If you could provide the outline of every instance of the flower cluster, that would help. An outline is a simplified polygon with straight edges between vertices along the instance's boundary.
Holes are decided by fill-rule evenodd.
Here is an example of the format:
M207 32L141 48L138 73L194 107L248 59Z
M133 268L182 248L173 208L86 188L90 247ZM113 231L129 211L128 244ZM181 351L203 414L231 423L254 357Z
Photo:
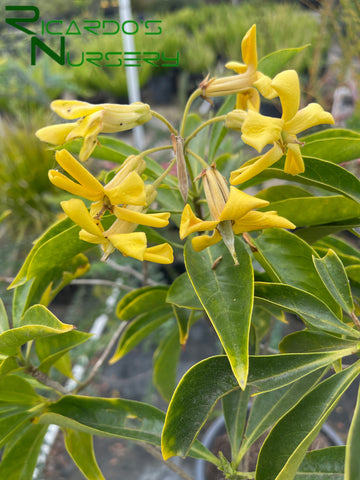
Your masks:
M286 70L271 78L258 71L256 36L256 26L252 25L242 41L242 52L243 62L230 62L225 65L236 74L218 78L205 78L190 98L185 109L179 132L163 117L141 102L125 105L107 104L93 105L85 102L60 100L52 101L51 108L62 118L78 121L41 128L36 134L40 139L52 144L60 145L75 138L84 138L78 159L83 163L92 154L98 142L98 134L120 132L144 123L154 117L163 121L170 131L172 144L164 148L173 148L177 165L179 191L186 204L182 212L179 235L182 240L192 233L201 233L190 241L197 252L223 239L236 264L237 260L234 245L234 235L272 227L295 229L294 223L272 211L256 211L261 208L268 207L269 202L252 196L235 187L254 177L272 165L285 155L284 173L295 175L303 173L305 168L301 153L302 144L297 138L298 134L311 127L321 124L334 124L333 117L316 102L300 109L300 85L297 73L293 70ZM141 175L145 168L144 153L127 158L110 182L104 186L94 177L66 150L56 152L56 159L67 175L56 170L51 170L48 175L52 183L72 194L82 197L92 202L89 210L81 199L72 199L61 204L66 214L81 227L80 238L88 242L102 245L105 259L114 249L134 258L162 263L172 263L173 255L171 247L166 243L152 247L147 247L146 233L135 231L138 225L161 227L168 225L170 213L146 213L156 196L155 185L145 185ZM261 155L253 159L231 172L229 179L231 187L217 168L215 163L209 164L189 148L189 143L199 130L216 121L224 122L227 128L241 132L243 142L257 150ZM186 138L184 134L186 119L192 101L199 96L211 102L211 97L236 95L235 109L225 115L208 120ZM261 95L269 100L279 96L282 109L281 119L260 114ZM202 165L202 173L196 178L192 178L192 169L187 170L189 155ZM103 227L102 219L109 212L115 219L109 228ZM187 203L189 191L188 174L191 178L193 206ZM195 184L198 178L202 179L204 199ZM156 187L172 169L168 168L156 183ZM204 212L201 203L205 200L209 208Z

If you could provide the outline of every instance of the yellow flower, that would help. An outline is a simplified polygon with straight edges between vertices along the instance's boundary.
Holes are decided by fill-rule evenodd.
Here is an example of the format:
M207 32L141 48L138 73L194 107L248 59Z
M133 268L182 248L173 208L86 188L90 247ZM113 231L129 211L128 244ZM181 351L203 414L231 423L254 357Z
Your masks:
M205 195L207 200L212 220L204 221L195 216L189 204L186 205L182 214L180 228L180 238L182 239L195 232L201 232L209 230L213 230L212 236L206 235L197 236L192 239L192 245L195 251L200 251L218 242L222 239L233 257L235 264L238 264L234 244L234 234L238 234L255 230L274 227L288 228L292 229L296 226L286 219L276 214L276 212L256 212L252 210L267 206L269 202L252 196L245 193L232 186L228 189L225 179L214 167L210 167L202 172Z
M51 107L57 114L63 118L71 120L79 118L78 122L61 124L45 127L37 131L36 134L39 139L45 142L56 145L60 145L75 138L83 137L84 139L79 157L81 161L87 160L97 145L97 137L100 132L107 133L113 133L131 129L150 120L152 116L150 110L150 106L141 102L136 102L129 105L105 104L94 105L86 102L62 100L56 100L51 103Z
M166 243L152 247L147 247L147 241L145 232L134 232L138 224L146 225L156 227L162 227L167 225L170 213L146 214L130 209L120 208L120 211L128 210L127 214L123 214L124 220L120 217L113 223L109 229L104 230L100 220L92 217L82 200L76 199L70 199L72 200L60 202L64 211L75 223L81 227L79 235L80 239L87 242L101 245L104 254L102 258L103 262L116 248L125 256L129 256L142 261L146 260L157 263L168 264L173 262L173 252L171 246ZM135 209L140 207L132 207Z
M273 147L257 160L232 172L230 182L234 185L242 183L258 174L279 160L283 154L286 154L284 172L294 175L304 172L305 168L300 149L301 144L295 135L309 128L321 124L334 124L334 120L331 114L327 112L317 103L312 103L299 110L300 100L300 88L298 74L293 70L287 70L276 75L271 83L272 87L279 95L282 107L282 118L266 117L254 111L248 111L244 120L244 112L235 110L228 115L227 126L230 128L241 129L243 141L260 152L268 144L273 143ZM235 118L238 114L238 120L237 124Z
M66 150L65 149L55 152L56 160L67 173L71 175L76 182L63 174L53 169L49 171L49 179L55 185L75 195L81 196L94 202L91 211L92 215L103 214L105 210L113 211L113 206L119 204L146 205L146 195L144 183L139 174L145 167L145 163L142 158L132 155L126 159L115 176L108 184L104 186Z
M274 98L278 94L270 87L271 79L256 70L258 62L257 56L256 35L256 25L254 24L248 31L244 37L241 46L243 63L233 61L229 62L224 66L229 69L235 71L238 75L210 79L206 78L200 85L203 97L210 97L227 95L237 93L236 108L243 108L244 103L257 110L259 106L259 95L257 90L250 88L254 86L267 98Z

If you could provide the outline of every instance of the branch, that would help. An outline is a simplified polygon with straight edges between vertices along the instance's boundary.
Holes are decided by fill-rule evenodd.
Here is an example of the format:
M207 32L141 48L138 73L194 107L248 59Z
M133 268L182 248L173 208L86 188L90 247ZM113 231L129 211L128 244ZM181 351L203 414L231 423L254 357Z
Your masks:
M29 374L41 383L51 388L64 395L68 393L66 389L59 382L55 381L48 377L45 373L41 371L33 365L29 365L26 369L25 372Z

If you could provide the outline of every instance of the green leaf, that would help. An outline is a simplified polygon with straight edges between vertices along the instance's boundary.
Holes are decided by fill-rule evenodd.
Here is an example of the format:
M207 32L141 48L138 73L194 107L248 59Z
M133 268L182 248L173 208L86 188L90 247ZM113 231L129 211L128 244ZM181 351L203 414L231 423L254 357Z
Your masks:
M218 122L213 125L211 132L209 143L208 158L209 165L214 159L215 155L225 136L227 132L223 122ZM216 116L224 115L234 109L235 105L235 95L229 95L225 100L222 105L219 109Z
M309 245L294 234L282 229L267 229L253 241L258 250L254 255L274 281L280 282L306 291L316 296L329 306L334 313L341 318L341 309L328 291L323 282L314 265L312 258L319 256Z
M357 348L357 343L322 332L310 331L306 329L304 330L287 335L279 344L279 352L288 353L325 352L351 348L351 344L355 348Z
M360 137L359 133L350 130L330 128L302 138L300 139L306 143L301 149L302 155L306 157L315 157L321 159L328 160L335 163L341 163L353 160L360 157Z
M64 434L64 439L66 448L69 454L79 469L88 480L105 480L101 472L96 460L93 445L93 436L87 433L80 431L68 429L65 429Z
M160 308L154 309L155 308L150 309L149 313L144 313L138 316L126 326L116 346L115 352L109 362L111 364L115 363L130 351L152 332L170 318L172 317L173 313L172 308L168 305L162 306L160 301Z
M360 181L351 173L342 167L331 162L313 157L304 157L305 171L295 176L284 173L283 169L284 165L284 160L279 160L274 167L268 168L249 181L243 184L244 188L251 185L255 185L263 182L271 178L277 178L289 181L322 188L326 190L338 193L350 198L358 202L360 201Z
M244 441L239 452L237 460L237 464L253 443L285 414L312 388L323 374L323 370L321 369L310 374L287 386L256 396L252 405L245 433Z
M245 389L248 372L248 352L249 334L253 300L253 271L250 257L241 239L235 238L235 248L240 265L235 265L231 256L223 243L212 246L201 252L194 252L190 240L186 243L184 252L185 264L191 282L198 296L214 327L228 357L234 373L241 387ZM220 257L222 258L219 264L213 269L214 261Z
M341 446L337 446L335 447L328 447L323 449L315 450L308 452L300 466L294 480L344 480L344 469L345 447Z
M10 448L5 450L0 466L0 477L5 479L28 480L32 480L37 461L37 458L40 451L47 428L43 426L29 424L24 432Z
M203 307L199 300L188 276L187 272L185 272L176 278L170 287L168 293L166 300L169 303L171 303L177 306L192 309L203 310Z
M176 386L176 380L177 368L181 350L181 346L179 340L179 333L178 328L174 328L170 332L161 342L154 354L153 363L153 382L159 392L164 399L169 402Z
M179 334L180 345L184 347L186 345L188 337L191 318L192 320L193 311L185 308L181 308L176 306L177 305L172 305L175 318L177 322Z
M242 441L248 410L248 405L250 394L250 389L248 386L244 391L239 389L231 392L222 398L222 403L226 429L227 431L231 447L231 456L234 460L238 452Z
M349 282L345 269L341 261L334 251L330 249L324 257L319 259L314 257L313 260L316 268L325 285L333 297L346 312L350 315L354 308Z
M6 357L4 360L0 361L0 376L2 376L7 374L15 370L19 370L21 368L18 363L16 357L9 356L11 357Z
M16 406L20 405L33 406L37 405L43 402L44 398L39 395L35 391L26 380L16 375L7 375L0 378L0 403L8 403Z
M19 347L31 340L56 334L61 334L72 330L75 327L63 323L54 316L46 307L40 305L36 305L27 310L20 322L20 326L4 332L0 334L0 353L7 355L17 355Z
M165 303L168 287L164 286L152 286L140 288L125 295L120 301L117 306L116 311L117 316L122 320L126 321L138 315L151 310L160 306Z
M282 418L273 429L263 444L259 457L256 472L256 480L293 480L299 467L305 456L307 450L312 442L316 437L326 419L333 409L341 396L359 374L360 367L358 362L344 370L332 376L313 389Z
M341 195L333 195L335 196L314 197L310 196L297 198L288 198L273 202L270 206L260 209L263 211L275 210L279 215L284 217L294 223L297 227L312 226L330 223L334 221L338 222L355 218L360 216L360 204L357 202ZM334 219L334 211L336 211L336 216Z
M31 423L31 419L34 418L35 414L28 406L9 406L7 409L0 405L0 448L13 440L19 432L21 432Z
M269 187L261 191L255 195L258 199L259 198L266 200L270 202L275 202L291 198L304 197L312 197L313 195L306 190L300 187L293 185L289 185L285 184L283 185L277 185Z
M283 70L286 63L294 57L298 53L304 49L309 47L310 43L300 47L294 48L282 49L271 53L265 56L259 60L258 65L258 70L264 74L268 76L273 77L278 73Z
M269 283L255 282L255 301L261 304L269 304L278 306L301 317L305 323L314 329L336 334L345 335L351 338L360 338L360 332L339 320L327 306L320 299L305 291L291 286L277 283Z
M360 459L358 449L360 438L360 388L359 388L356 406L349 431L347 442L345 458L345 473L344 480L351 480L355 479L360 478Z
M327 224L308 227L298 229L294 232L298 236L309 243L313 243L326 236L329 235L346 230L350 230L359 226L360 224L360 218L355 218L351 219L338 222L334 222Z
M314 246L317 252L321 253L326 254L329 248L333 249L337 254L345 266L356 264L357 266L360 262L360 250L356 248L350 243L338 237L334 236L329 236L317 242Z
M63 355L73 348L87 341L92 335L88 333L73 330L59 335L55 335L44 338L38 338L35 342L35 346L36 352L40 361L39 369L47 373L52 365L58 361Z
M95 435L110 437L120 437L135 441L145 442L160 446L161 433L165 415L162 411L150 405L132 400L118 399L111 399L66 395L58 401L49 405L46 411L39 418L39 424L48 424L53 423L62 427L76 430ZM190 453L191 457L204 459L213 463L217 463L217 458L198 441Z
M239 387L231 368L227 356L222 355L208 358L198 363L188 370L178 384L168 408L162 438L162 451L165 459L175 456L186 456L192 444L218 400ZM258 394L284 387L319 369L331 364L336 360L351 353L353 349L335 352L303 354L290 354L253 356L249 357L250 366L248 384L259 389Z
M9 325L7 313L3 302L0 298L0 333L9 329Z

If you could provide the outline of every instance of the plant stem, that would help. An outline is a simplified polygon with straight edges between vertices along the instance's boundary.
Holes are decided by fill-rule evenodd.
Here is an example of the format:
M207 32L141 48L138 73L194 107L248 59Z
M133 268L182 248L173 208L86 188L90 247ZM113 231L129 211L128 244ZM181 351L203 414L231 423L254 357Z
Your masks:
M64 395L68 393L65 388L59 382L55 381L48 377L45 373L41 371L33 365L29 365L26 369L25 372L31 375L32 376L41 383L51 388Z
M149 112L153 115L152 116L158 119L163 122L174 135L178 135L178 133L176 129L172 125L166 118L157 112L152 110Z
M226 117L226 115L222 115L220 116L216 116L208 120L202 124L197 128L185 139L184 146L185 147L198 133L200 131L204 128L214 123L225 121Z
M166 462L163 458L160 451L155 447L151 445L144 443L140 443L141 447L145 450L155 458L159 460L163 463L170 469L176 473L181 478L184 480L193 480L193 478L189 476L186 472L171 461L167 460Z
M187 149L187 153L188 153L194 157L205 169L209 168L209 166L203 158L202 158L197 154L191 150L189 149Z
M127 326L127 322L121 322L119 326L113 335L109 343L94 365L86 380L82 382L74 389L72 393L76 394L90 384L106 360L122 332L125 328Z
M169 165L165 171L154 181L153 186L155 190L160 184L161 184L163 180L169 173L172 169L176 162L176 157L174 157L171 161Z
M174 147L171 145L167 145L165 146L161 146L152 148L144 151L139 154L142 157L146 156L150 154L155 153L159 151L168 150L172 149Z
M202 94L202 89L199 88L193 92L189 98L186 104L183 114L183 116L180 128L180 136L184 138L184 133L187 115L188 115L190 108L194 100Z

